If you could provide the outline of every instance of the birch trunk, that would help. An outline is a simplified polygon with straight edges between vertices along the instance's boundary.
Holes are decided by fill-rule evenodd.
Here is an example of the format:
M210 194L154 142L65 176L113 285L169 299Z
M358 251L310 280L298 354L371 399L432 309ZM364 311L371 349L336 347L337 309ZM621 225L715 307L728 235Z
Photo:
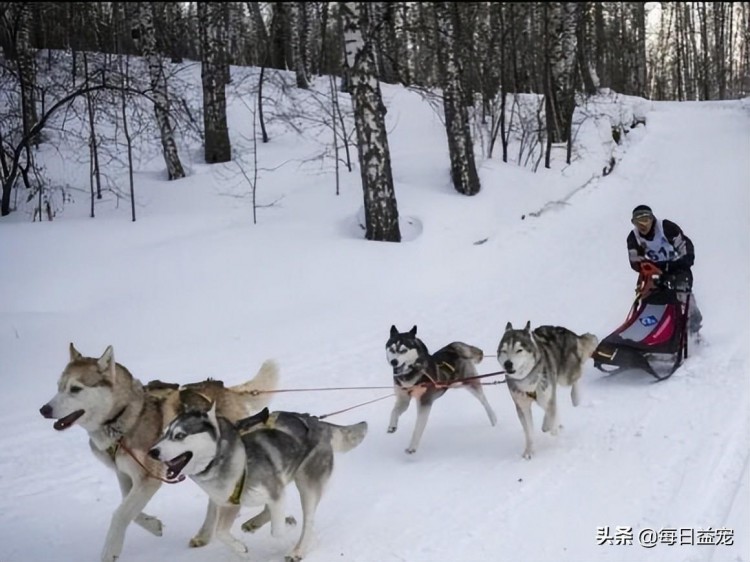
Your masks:
M434 4L438 26L438 53L442 68L443 85L443 103L451 166L451 177L455 190L465 195L476 195L481 187L476 168L470 131L468 110L464 102L464 94L460 68L458 64L456 34L456 4L452 2Z
M355 125L357 134L359 159L364 196L365 226L367 240L400 242L401 238L398 219L398 211L393 182L388 141L384 118L385 110L378 80L372 42L364 39L363 31L367 30L367 21L365 17L365 8L360 2L347 2L342 7L346 58L350 72Z
M215 2L198 2L197 6L199 18L202 23L200 27L200 37L202 57L202 73L204 133L204 155L207 163L217 163L230 161L232 155L227 123L225 81L227 71L226 42L226 32L223 23L223 12L222 4Z
M166 77L164 71L162 60L156 50L156 37L153 22L152 5L142 1L139 5L139 27L137 34L143 56L147 62L154 105L155 116L160 132L161 142L169 180L179 179L186 176L180 160L175 139L174 131L169 114L169 102Z

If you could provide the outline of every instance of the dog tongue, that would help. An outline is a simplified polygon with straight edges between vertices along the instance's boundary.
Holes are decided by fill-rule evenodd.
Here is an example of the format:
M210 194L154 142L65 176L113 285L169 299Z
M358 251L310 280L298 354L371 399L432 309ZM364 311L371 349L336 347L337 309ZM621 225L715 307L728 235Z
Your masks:
M72 425L84 414L84 410L78 410L64 417L59 419L54 423L53 428L58 431L67 429Z

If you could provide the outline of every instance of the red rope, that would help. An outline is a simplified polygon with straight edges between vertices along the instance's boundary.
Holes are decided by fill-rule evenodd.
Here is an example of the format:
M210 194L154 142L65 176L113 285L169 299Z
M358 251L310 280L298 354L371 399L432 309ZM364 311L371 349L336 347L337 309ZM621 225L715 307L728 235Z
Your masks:
M170 480L159 475L154 474L136 457L132 450L125 445L124 440L121 439L118 443L118 447L120 447L134 459L137 463L146 473L148 477L154 478L166 483L171 484L175 484L181 482L185 480L185 476L181 474L178 476L176 480Z
M327 417L348 411L365 405L389 398L396 394L391 394L386 396L385 396L365 402L340 410L323 415L318 417L319 419L323 419Z

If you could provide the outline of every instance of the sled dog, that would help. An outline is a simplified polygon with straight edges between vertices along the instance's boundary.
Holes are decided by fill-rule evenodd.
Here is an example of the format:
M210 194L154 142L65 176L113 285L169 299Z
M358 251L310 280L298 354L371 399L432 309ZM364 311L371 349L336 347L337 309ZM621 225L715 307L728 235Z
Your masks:
M88 432L90 447L96 458L115 470L122 495L122 502L113 513L101 557L104 562L116 561L121 552L127 527L133 521L156 536L162 536L162 524L160 520L141 511L162 484L163 465L146 455L152 444L158 439L167 423L188 406L185 399L191 396L187 389L195 389L217 401L217 410L229 419L238 420L256 412L268 404L270 393L256 392L275 390L278 378L278 366L271 360L265 361L252 381L226 388L221 381L211 380L187 385L181 389L178 385L154 381L145 386L123 366L115 362L113 349L110 345L99 358L85 357L70 343L70 361L59 378L57 394L39 410L43 417L56 420L52 427L60 432L78 424ZM205 522L198 535L207 527L212 525L216 515L215 507L209 504ZM193 540L191 546L201 546Z
M475 365L483 359L483 351L468 344L458 341L450 343L433 354L429 353L425 344L416 336L417 330L416 325L408 332L400 333L395 326L391 326L389 339L386 344L386 357L393 370L393 379L396 402L391 413L388 433L396 432L399 417L406 411L413 397L417 403L417 417L410 444L405 451L409 454L415 453L425 428L433 402L443 395L451 384L460 384L481 402L493 427L496 423L496 416L485 396L480 381L475 379L460 383L465 379L478 376Z
M204 398L204 404L187 410L172 421L149 452L150 457L166 463L168 477L175 478L182 474L189 475L209 496L218 513L216 524L205 528L197 539L207 545L214 535L241 556L248 552L246 545L231 534L232 524L242 506L264 506L263 511L241 526L244 531L253 532L270 521L272 537L280 536L287 523L294 524L293 518L286 518L284 512L285 487L294 480L300 494L303 516L302 531L298 542L286 561L300 561L307 553L316 510L325 486L333 471L334 451L345 452L360 444L367 432L366 422L345 426L334 425L307 414L277 411L269 414L268 409L235 425L217 413L216 404Z
M588 333L579 336L566 328L555 326L540 326L532 331L528 322L524 329L515 329L509 321L498 347L497 360L506 372L506 381L525 435L525 447L522 458L530 459L533 454L533 429L531 405L535 401L545 412L541 431L557 435L558 429L556 395L558 385L571 386L571 399L574 406L579 404L578 382L582 374L583 366L598 345L598 337Z

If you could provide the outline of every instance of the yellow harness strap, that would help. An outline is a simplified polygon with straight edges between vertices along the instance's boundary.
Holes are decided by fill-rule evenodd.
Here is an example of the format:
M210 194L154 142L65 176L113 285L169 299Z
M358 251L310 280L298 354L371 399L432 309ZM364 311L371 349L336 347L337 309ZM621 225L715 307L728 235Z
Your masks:
M244 486L246 474L246 469L237 483L231 495L228 500L228 502L234 505L239 505Z

